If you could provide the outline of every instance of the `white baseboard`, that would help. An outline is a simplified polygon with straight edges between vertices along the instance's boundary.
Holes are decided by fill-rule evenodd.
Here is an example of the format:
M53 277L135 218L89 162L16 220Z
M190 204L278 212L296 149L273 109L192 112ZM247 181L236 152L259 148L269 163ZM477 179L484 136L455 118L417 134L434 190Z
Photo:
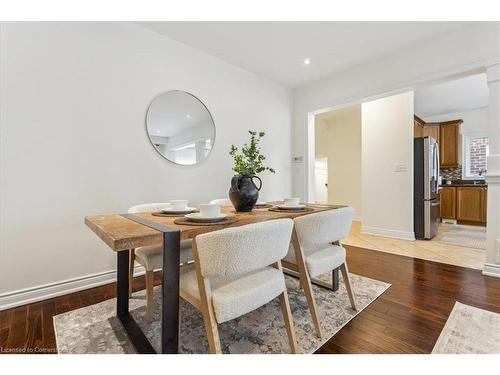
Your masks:
M482 273L484 275L500 278L500 264L485 263Z
M116 269L104 272L66 280L11 292L0 294L0 311L18 306L51 298L111 283L116 281ZM137 265L134 269L134 276L139 276L144 274L144 268Z
M400 239L407 240L415 240L415 236L414 232L408 232L404 231L392 230L383 228L361 225L361 234L366 234L380 236Z

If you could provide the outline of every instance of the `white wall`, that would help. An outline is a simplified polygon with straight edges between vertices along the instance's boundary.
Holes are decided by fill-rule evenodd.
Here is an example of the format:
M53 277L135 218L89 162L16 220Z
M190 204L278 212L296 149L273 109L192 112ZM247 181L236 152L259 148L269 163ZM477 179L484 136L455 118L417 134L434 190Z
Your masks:
M388 94L404 92L443 78L477 69L482 69L491 64L500 61L499 23L485 23L471 25L420 41L392 53L332 75L312 84L294 90L293 157L304 157L304 162L293 164L293 181L294 195L307 198L310 187L307 176L313 169L313 162L305 157L311 152L307 146L311 134L308 125L308 113L328 108L349 104L361 103L362 101L378 98Z
M316 145L315 150L316 158L328 158L328 204L345 204L354 208L356 221L360 219L362 210L361 185L361 156L362 152L361 135L361 105L356 105L315 116L315 139Z
M11 293L23 289L96 274L101 276L115 268L115 254L83 224L85 215L125 212L132 204L189 198L194 204L226 196L230 183L232 160L228 154L230 143L241 144L248 139L247 129L266 130L262 145L268 164L276 169L276 175L263 175L263 199L277 199L290 194L290 93L288 89L207 55L132 23L120 23L2 23L0 33L1 162L0 305L13 301ZM151 146L145 131L145 114L150 101L159 93L171 89L185 90L199 97L211 111L216 124L215 146L210 157L199 166L189 167L176 166L163 159Z
M460 125L459 136L459 149L458 153L459 157L459 164L462 164L462 144L463 140L462 135L473 132L488 134L489 130L489 118L488 107L476 109L467 111L450 113L433 116L428 116L422 119L427 122L440 122L459 119L463 119L463 123Z
M363 207L362 216L362 232L406 239L414 239L413 219L413 118L414 112L413 91L365 103L361 105L362 129L362 203ZM406 166L404 171L396 171L396 165Z

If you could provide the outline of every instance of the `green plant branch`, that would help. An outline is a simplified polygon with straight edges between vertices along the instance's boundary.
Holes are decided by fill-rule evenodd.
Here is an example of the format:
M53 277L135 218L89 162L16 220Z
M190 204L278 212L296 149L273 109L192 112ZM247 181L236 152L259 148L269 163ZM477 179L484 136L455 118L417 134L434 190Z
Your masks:
M259 144L261 139L265 136L265 132L258 132L249 130L250 138L249 144L246 143L242 146L240 151L238 147L231 145L229 154L233 157L234 162L233 171L238 174L243 175L256 175L263 172L268 171L275 174L275 169L263 165L266 158L261 152Z

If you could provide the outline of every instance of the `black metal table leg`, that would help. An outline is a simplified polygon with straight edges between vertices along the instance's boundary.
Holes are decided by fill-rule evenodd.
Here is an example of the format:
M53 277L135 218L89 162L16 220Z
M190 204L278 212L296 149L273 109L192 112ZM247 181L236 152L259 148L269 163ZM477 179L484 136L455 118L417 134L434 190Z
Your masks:
M178 354L179 320L180 245L180 231L167 225L155 222L142 217L131 214L122 214L121 216L138 223L149 227L163 233L163 253L162 302L161 353L170 354ZM139 353L155 353L155 351L142 331L128 311L128 270L129 264L128 251L118 251L117 314L126 330L129 337Z
M334 269L333 271L332 269L332 284L323 281L315 278L311 278L311 284L330 290L335 291L337 291L339 288L338 269ZM285 268L283 268L283 272L288 275L296 278L300 278L300 276L298 272ZM335 282L335 280L335 271L337 271L337 277Z
M117 316L121 322L138 353L145 354L155 353L155 351L146 337L129 312L129 251L118 251L117 254Z
M339 287L339 268L335 268L337 269L332 270L332 290L334 291L338 291Z
M127 291L129 287L129 277L128 273L129 263L129 255L127 251L118 251L117 254L117 315L119 316L124 314L128 314L129 310L129 297Z
M161 352L165 354L173 354L178 353L179 319L179 305L180 249L180 232L177 230L163 232L163 267L162 290L162 327Z

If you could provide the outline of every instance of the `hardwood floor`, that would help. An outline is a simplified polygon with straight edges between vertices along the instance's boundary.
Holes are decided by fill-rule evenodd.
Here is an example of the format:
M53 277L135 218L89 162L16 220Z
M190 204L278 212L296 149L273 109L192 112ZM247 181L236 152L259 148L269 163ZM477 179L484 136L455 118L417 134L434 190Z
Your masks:
M348 252L348 264L351 272L368 277L391 283L390 288L319 349L316 353L430 353L456 301L493 311L500 313L500 279L481 275L481 271L376 251L347 246ZM115 283L103 286L7 310L0 311L0 353L16 352L29 353L56 353L56 345L51 316L100 302L115 296ZM134 282L134 291L145 288L145 277L138 277ZM155 274L155 284L161 284L161 275Z

